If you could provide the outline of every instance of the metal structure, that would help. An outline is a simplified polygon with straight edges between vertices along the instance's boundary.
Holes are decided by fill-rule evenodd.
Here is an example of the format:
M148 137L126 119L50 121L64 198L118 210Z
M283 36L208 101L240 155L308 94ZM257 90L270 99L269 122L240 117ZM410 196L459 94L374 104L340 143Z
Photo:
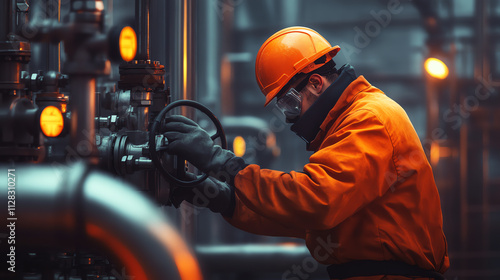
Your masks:
M25 245L19 253L19 269L34 271L29 277L50 279L49 275L85 279L113 277L108 256L87 249L100 244L135 274L160 279L166 274L184 279L176 265L175 252L168 244L180 236L196 245L198 257L207 268L205 275L217 279L236 279L260 267L259 279L287 278L286 272L294 265L302 265L309 255L303 246L290 246L289 240L250 235L229 227L223 219L183 204L180 211L163 208L172 218L167 221L155 213L153 205L168 205L170 183L162 177L149 152L151 127L156 116L174 100L199 100L215 109L228 135L229 148L233 147L237 138L246 145L245 159L262 167L283 170L298 170L311 154L301 153L304 144L290 135L286 126L272 109L264 109L254 79L254 58L260 45L269 35L286 26L297 25L310 26L342 47L336 62L353 64L357 71L403 106L412 120L432 165L442 201L445 231L452 265L446 276L450 279L497 279L500 274L496 266L500 258L500 202L499 89L500 85L499 22L500 0L463 1L455 0L383 1L349 1L340 6L331 0L319 0L312 4L304 0L179 0L161 1L139 0L3 0L0 5L0 162L4 169L15 168L20 179L18 216L24 219L17 229ZM128 62L110 61L118 57L116 36L122 29L106 26L124 14L131 16L138 40L136 57ZM64 127L59 137L48 137L41 132L40 117L44 108L56 107L63 115ZM451 71L446 79L439 81L422 71L421 62L430 56L442 59ZM136 265L127 262L110 240L123 244L136 258ZM150 219L169 232L168 241L147 227ZM167 156L161 160L170 169L185 164ZM198 116L191 108L181 107L174 111L194 119ZM229 243L274 243L270 247L249 245L225 246ZM132 208L152 218L134 221ZM321 267L308 275L312 278L321 277ZM53 252L42 246L44 242L60 251ZM159 147L164 141L161 136L153 136ZM276 161L280 149L295 152L285 153ZM177 222L180 235L170 226ZM164 257L165 268L155 261ZM13 277L2 270L0 278ZM64 240L62 248L54 245L60 240ZM39 237L29 239L35 229ZM150 254L138 247L149 248Z
M17 260L17 275L2 270L1 279L22 279L40 274L43 279L66 278L94 279L112 276L110 269L115 269L106 258L94 252L82 253L92 244L100 244L127 268L129 274L140 279L202 279L196 260L189 250L183 239L163 216L158 214L157 204L168 204L169 183L163 180L149 156L149 132L152 120L170 101L169 89L165 87L165 67L157 61L151 61L149 53L149 0L137 0L136 24L140 38L137 59L119 65L120 79L115 90L97 92L97 79L110 74L111 66L110 59L121 53L121 26L106 31L104 20L104 4L102 0L73 0L69 2L69 13L64 22L51 18L28 22L29 5L27 1L2 1L1 18L5 21L0 30L0 158L5 167L16 172L8 175L22 177L9 193L2 192L1 199L6 203L17 195L19 208L11 214L21 217L16 228L19 242ZM61 73L58 68L47 71L29 71L26 66L30 60L30 42L63 43L65 58ZM49 107L55 107L65 127L60 134L49 137L43 134L43 110ZM48 246L59 248L60 252L36 254ZM36 1L36 7L49 7L48 2ZM99 169L122 179L118 180L94 170ZM173 159L167 158L164 164L173 166ZM133 184L134 189L120 180L124 179ZM36 230L37 239L31 238ZM45 268L34 263L43 263ZM87 258L88 264L81 263Z
M80 251L87 251L91 248L99 248L90 244L96 244L104 248L123 264L127 269L127 274L137 279L201 279L201 273L198 268L197 262L182 238L151 201L139 193L134 187L101 172L91 170L83 161L68 167L55 168L49 165L17 165L10 174L14 174L17 179L15 216L19 218L14 220L16 235L16 258L18 277L36 276L36 273L25 273L34 268L29 266L29 258L35 259L40 251L57 248L67 253L71 247L77 254L64 254L65 264L70 264L62 270L54 269L54 276L43 275L48 279L67 278L75 272L71 262L79 263L83 259L88 261L87 267L82 267L82 279L95 279L114 275L105 271L111 268L103 269L96 263L100 255L92 254L80 255ZM1 272L2 279L9 279L14 275L5 270ZM7 192L1 192L0 201L7 205ZM52 263L47 259L42 259L42 265L50 267ZM8 220L7 211L2 211L2 220ZM7 173L2 173L2 179L7 182ZM32 250L30 254L22 254L23 250ZM122 275L120 267L114 271ZM6 170L13 166L3 165ZM36 239L32 238L35 231ZM92 269L90 264L96 264Z

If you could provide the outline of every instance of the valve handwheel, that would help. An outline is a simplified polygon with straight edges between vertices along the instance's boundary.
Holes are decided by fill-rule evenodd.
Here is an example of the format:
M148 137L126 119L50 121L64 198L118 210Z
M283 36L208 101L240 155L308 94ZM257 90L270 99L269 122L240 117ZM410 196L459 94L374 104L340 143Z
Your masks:
M152 161L159 170L166 180L178 186L189 187L197 185L207 179L209 175L205 173L197 177L197 179L190 181L183 180L181 178L185 177L184 159L177 157L177 167L176 176L170 174L161 161L160 153L165 151L165 147L157 147L156 136L160 128L160 125L166 114L173 109L177 107L184 106L192 107L207 115L216 127L216 133L210 137L213 140L220 138L222 148L227 150L227 140L222 125L215 115L206 107L200 103L192 100L178 100L165 107L158 115L155 119L149 134L149 151Z

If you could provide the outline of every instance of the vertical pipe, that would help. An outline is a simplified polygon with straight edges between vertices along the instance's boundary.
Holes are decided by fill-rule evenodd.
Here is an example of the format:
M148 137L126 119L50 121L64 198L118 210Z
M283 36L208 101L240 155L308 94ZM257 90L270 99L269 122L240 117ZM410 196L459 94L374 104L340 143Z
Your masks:
M205 78L197 80L196 89L197 92L203 92L203 95L198 96L198 100L209 107L216 115L220 115L221 92L220 87L220 79L221 59L219 51L221 48L221 39L220 32L223 22L220 17L221 11L213 12L214 5L218 10L217 2L213 0L207 1L200 1L197 8L199 12L196 18L200 21L197 24L198 35L197 39L201 42L204 42L206 47L196 50L198 51L196 75Z
M167 1L152 1L150 4L150 11L156 11L151 13L149 19L150 24L150 28L149 51L151 60L156 61L160 61L163 65L167 62L164 50L169 47L168 46L165 41L165 38L168 34L167 26L164 22L165 18L170 17L164 13L158 12L159 11L165 10L165 8L168 4Z
M7 41L7 35L9 34L10 30L10 21L11 1L7 1L3 0L5 1L0 1L0 41Z
M191 0L182 0L182 46L182 98L188 100L196 100L194 89L195 88L194 61L195 56L194 47L194 31L193 27L195 22L194 11L195 3ZM183 204L187 211L182 211L183 216L181 228L187 239L193 243L196 229L196 216L192 214L195 212L192 205ZM182 107L182 114L194 120L195 116L194 109L190 107ZM194 172L193 167L190 166L189 172Z
M488 80L489 76L489 63L487 59L488 39L488 23L487 25L488 18L487 5L486 0L479 0L475 2L475 13L476 25L475 25L477 40L475 54L475 74L474 78L477 79ZM488 250L489 222L489 208L487 196L488 195L486 182L484 182L485 178L483 175L483 183L482 189L483 193L482 218L482 240L483 250ZM486 162L485 161L485 147L483 147L483 174ZM483 146L487 144L484 139L487 135L486 131L483 131Z
M169 70L169 85L170 85L172 101L182 99L182 28L182 0L168 1L169 6L166 11L170 14L166 17L169 30L167 38L168 48L168 52L166 56L170 59L168 64Z
M47 60L46 71L60 71L60 63L59 59L60 55L60 44L59 42L56 44L45 43L47 48ZM59 20L59 12L60 0L48 0L46 3L45 8L47 12L47 19Z
M13 0L3 0L0 5L0 43L2 43L0 47L1 56L0 61L0 82L2 86L0 90L0 102L9 107L11 102L19 97L24 87L20 79L20 72L25 69L28 62L31 51L30 44L24 41L19 41L13 36L17 28L17 2Z
M490 237L489 230L490 232L489 218L490 214L489 195L489 151L490 147L489 138L489 128L487 124L483 129L483 133L482 136L483 140L482 159L482 166L483 170L482 175L482 187L483 195L482 199L483 203L483 236L482 240L483 244L483 250L488 251L490 247L489 237Z
M9 18L10 23L9 28L10 26L10 31L8 31L12 34L14 34L16 33L17 21L17 2L18 1L14 0L9 1L11 2Z
M62 43L58 42L57 47L57 72L61 72L61 44ZM62 21L61 20L61 0L58 0L58 10L57 12L58 22ZM111 1L113 0L108 0Z
M468 218L469 208L467 196L467 191L468 183L467 185L468 175L468 124L463 124L460 128L460 181L460 220L461 224L460 233L460 243L462 247L462 250L467 250L468 230Z
M98 160L97 156L97 152L95 144L95 95L96 77L89 75L72 75L70 78L70 85L71 93L69 105L71 112L71 147L74 149L69 153L71 154L79 159L83 159L92 164L97 164Z
M194 45L194 35L195 33L193 28L195 19L195 1L189 0L176 0L169 3L170 7L171 19L169 23L170 29L168 40L169 46L169 56L171 60L169 64L170 82L172 97L172 101L183 99L195 100L196 98L194 91L195 86L194 63L195 52ZM180 227L183 234L188 240L192 240L194 235L195 225L195 217L192 207L182 203L181 208L181 223ZM194 111L192 108L182 107L179 112L189 118L194 118Z
M195 77L194 64L195 58L194 37L195 31L193 27L195 18L194 14L195 8L195 1L183 0L171 1L171 8L173 12L171 25L170 35L168 39L170 48L169 51L169 57L172 59L169 64L170 81L172 96L172 100L188 99L195 100L196 98L194 90L194 86L196 81ZM186 110L182 109L183 114L187 114Z
M150 50L149 44L150 36L150 28L149 24L150 8L150 0L136 0L135 4L136 6L136 12L135 17L138 28L139 33L138 56L137 56L139 60L149 60L150 58L149 50Z
M474 18L476 19L475 26L475 30L474 34L477 36L475 43L476 46L474 59L475 63L474 71L475 79L480 77L484 78L488 71L488 65L485 52L487 45L487 21L486 0L477 0L475 3L475 13Z
M222 19L224 22L222 29L222 43L223 57L221 61L220 73L221 79L221 113L225 115L233 115L235 110L235 101L232 92L233 70L233 66L231 62L228 58L226 54L233 51L232 45L234 40L234 9L226 9L222 8ZM234 5L234 3L226 1L222 1L224 7Z
M183 99L188 99L195 100L196 98L194 91L194 85L195 81L194 68L195 55L194 42L194 37L195 33L193 28L195 22L194 11L195 5L194 1L183 0L183 17L182 15L183 23L182 31L183 33L183 56Z

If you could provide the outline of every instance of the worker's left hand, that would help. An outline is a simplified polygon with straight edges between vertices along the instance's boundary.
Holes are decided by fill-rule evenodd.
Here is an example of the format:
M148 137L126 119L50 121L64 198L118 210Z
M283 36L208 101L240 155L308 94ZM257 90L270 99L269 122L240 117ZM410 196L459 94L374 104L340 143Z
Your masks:
M219 146L214 143L209 134L193 121L181 115L176 115L165 118L165 127L163 127L164 135L168 140L168 144L165 150L170 154L177 155L191 163L203 172L214 175L218 173L230 159L235 158L234 154L228 150L224 150Z

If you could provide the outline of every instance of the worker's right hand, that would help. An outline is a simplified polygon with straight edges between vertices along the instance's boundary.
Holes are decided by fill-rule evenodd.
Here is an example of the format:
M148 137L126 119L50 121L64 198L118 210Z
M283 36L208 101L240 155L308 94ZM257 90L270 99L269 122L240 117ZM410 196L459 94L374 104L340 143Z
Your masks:
M193 187L175 187L171 189L170 200L175 207L179 207L182 202L186 201L195 206L208 208L215 213L220 213L224 216L231 217L234 210L234 188L225 183L209 176L206 180ZM192 180L196 179L195 175L191 173L186 173L186 178Z
M215 144L208 133L195 122L181 115L175 115L166 118L164 128L163 126L164 135L168 140L168 144L166 148L167 152L174 155L177 155L190 162L200 170L206 173L217 172L224 163L234 156L231 152L224 150L219 146Z
M179 156L194 165L201 171L219 179L231 183L233 179L239 171L246 166L244 160L234 155L231 151L223 149L214 143L209 134L193 121L181 115L176 115L165 118L165 124L163 128L164 136L169 140L165 150L170 154Z

